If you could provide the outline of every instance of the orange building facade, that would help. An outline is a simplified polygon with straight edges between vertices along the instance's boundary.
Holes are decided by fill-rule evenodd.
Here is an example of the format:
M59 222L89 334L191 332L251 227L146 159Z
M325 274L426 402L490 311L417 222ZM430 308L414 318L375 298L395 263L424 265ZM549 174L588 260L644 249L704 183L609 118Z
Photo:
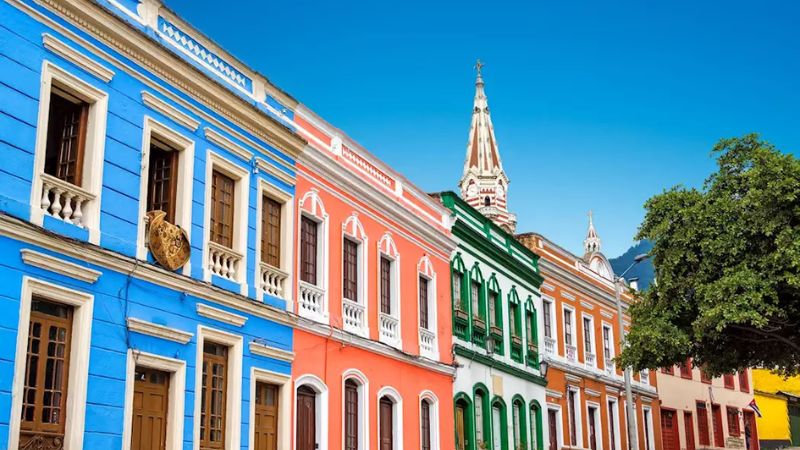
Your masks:
M629 448L623 371L615 367L612 359L620 353L620 333L615 303L614 273L607 259L600 251L600 240L591 221L584 245L585 253L583 257L576 256L539 234L529 233L517 235L520 241L540 256L540 269L545 281L541 287L543 303L544 326L542 331L544 343L543 357L548 363L545 426L549 429L548 450L557 450L563 448L601 450L621 450ZM655 372L644 371L632 375L632 389L636 413L635 425L639 450L661 450L659 404ZM632 297L623 292L623 311ZM629 326L629 318L626 314L623 319L626 331Z
M340 132L301 106L294 116L300 133L309 143L297 166L295 242L296 271L294 312L299 316L294 337L294 448L298 450L452 449L454 445L453 424L451 330L449 260L455 244L449 230L449 212Z

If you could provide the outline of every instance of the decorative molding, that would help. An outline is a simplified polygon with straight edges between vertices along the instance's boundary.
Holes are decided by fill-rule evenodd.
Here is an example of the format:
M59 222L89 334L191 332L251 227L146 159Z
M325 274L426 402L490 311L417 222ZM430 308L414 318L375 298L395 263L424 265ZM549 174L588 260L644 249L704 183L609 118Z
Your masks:
M585 308L591 310L595 309L594 308L594 305L584 300L580 300L580 304Z
M205 126L204 131L205 137L211 142L232 153L244 160L250 162L253 157L253 153L214 130Z
M559 399L563 397L564 394L558 391L551 389L547 388L549 389L546 389L546 396L547 396Z
M42 38L43 46L48 50L60 56L105 82L109 82L113 77L115 73L113 70L107 68L81 53L57 38L48 33L43 33Z
M547 382L544 377L501 361L498 361L492 357L458 344L454 346L455 354L490 367L499 371L542 386L546 386Z
M289 362L293 361L295 356L294 352L289 351L270 346L256 340L250 341L249 348L250 352L257 355Z
M611 319L614 317L613 313L603 309L601 309L600 312L601 316L605 317L606 318Z
M247 322L248 318L247 317L236 314L217 308L201 303L197 303L196 308L198 315L239 327L243 326Z
M620 389L612 386L606 385L605 384L605 388L606 392L616 395L620 394Z
M565 374L565 378L568 382L579 383L583 380L582 379L580 376L577 376L567 373Z
M576 297L570 293L566 292L562 290L560 294L562 298L573 301L577 300L576 299Z
M168 117L177 123L195 132L199 126L200 122L187 114L184 113L153 94L147 91L141 91L142 102L146 106Z
M283 182L290 186L296 186L296 178L294 174L289 174L275 165L268 161L262 158L256 157L256 166L259 170L263 170L269 174L277 178Z
M0 235L33 245L70 257L83 260L94 265L125 274L130 274L134 278L166 287L177 292L181 292L268 320L291 326L296 323L296 319L286 311L262 303L256 302L249 298L176 273L169 272L162 268L130 258L92 244L81 243L65 246L63 237L52 235L39 227L0 212Z
M552 285L546 282L544 282L543 284L542 282L541 288L548 291L554 291L555 289L556 288Z
M599 398L601 395L601 393L595 390L587 388L585 388L584 391L587 397L592 397Z
M22 259L25 264L40 268L66 276L88 283L95 283L102 273L102 272L92 269L42 253L29 249L21 249L20 252Z
M129 317L127 320L127 328L131 331L176 342L183 344L187 344L193 337L193 333L184 331L135 318Z

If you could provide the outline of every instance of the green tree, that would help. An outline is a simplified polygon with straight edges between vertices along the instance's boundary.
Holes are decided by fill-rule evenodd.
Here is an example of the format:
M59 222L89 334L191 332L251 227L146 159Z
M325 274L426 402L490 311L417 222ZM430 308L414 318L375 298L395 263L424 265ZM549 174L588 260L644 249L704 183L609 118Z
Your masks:
M656 271L656 282L630 308L632 322L627 345L618 362L639 370L678 364L690 357L714 376L748 367L767 367L788 375L800 374L800 162L792 154L784 154L754 133L740 138L724 139L715 145L712 154L717 157L718 171L707 179L702 189L672 188L646 201L646 215L636 239L648 239L654 244L650 255Z

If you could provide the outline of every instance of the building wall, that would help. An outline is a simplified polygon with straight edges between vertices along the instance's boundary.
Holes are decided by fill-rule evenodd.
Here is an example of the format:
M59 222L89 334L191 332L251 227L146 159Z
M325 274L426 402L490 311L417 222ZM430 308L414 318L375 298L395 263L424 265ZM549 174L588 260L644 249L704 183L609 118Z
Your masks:
M791 446L792 438L789 415L789 400L786 394L800 394L800 377L791 377L785 379L779 375L764 369L752 369L752 376L756 402L763 416L757 419L758 424L759 438L763 448L776 448ZM799 437L795 437L796 442Z

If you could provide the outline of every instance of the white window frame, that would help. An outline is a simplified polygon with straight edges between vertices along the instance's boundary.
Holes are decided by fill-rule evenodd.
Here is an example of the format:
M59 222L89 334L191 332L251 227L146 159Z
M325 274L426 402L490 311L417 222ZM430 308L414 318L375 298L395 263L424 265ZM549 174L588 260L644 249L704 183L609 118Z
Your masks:
M583 313L581 315L581 327L582 329L581 340L584 341L584 347L583 352L584 362L588 367L593 368L598 367L597 361L598 357L597 350L597 343L594 326L595 323L594 318L591 314ZM585 345L585 326L584 322L585 318L589 320L590 324L589 334L591 345L595 359L594 364L590 364L586 363L586 357L589 352Z
M146 231L145 220L148 192L149 176L149 162L151 142L154 136L170 145L178 154L178 174L176 182L175 215L175 224L181 227L185 231L190 243L192 225L191 221L192 203L192 192L194 169L194 142L180 133L149 116L145 116L143 124L142 154L141 158L138 221L136 258L142 260L147 260ZM184 275L189 276L191 272L191 263L190 261L180 270Z
M283 283L283 300L289 300L293 291L291 271L293 264L294 249L293 245L294 227L293 221L294 213L294 202L293 196L269 184L267 179L259 178L257 182L256 229L255 248L256 252L255 269L255 285L257 293L257 299L261 300L265 292L262 287L260 272L262 256L261 240L263 205L262 198L266 196L282 204L281 209L281 248L280 267L275 267L286 274L286 278ZM287 301L286 306L287 311L291 309L291 304Z
M392 414L393 424L393 450L403 450L403 413L402 398L398 391L395 388L387 386L379 390L377 396L377 405L378 405L376 414L377 426L377 435L379 440L381 435L380 428L380 399L385 396L389 397L393 402Z
M166 424L166 448L180 448L183 444L185 397L186 365L185 361L154 354L128 349L127 357L124 409L123 444L123 450L130 450L132 433L134 381L136 365L163 371L169 373L169 381L168 402Z
M582 339L582 336L577 335L577 314L576 309L563 303L562 306L561 316L562 318L561 322L562 326L561 341L564 347L564 357L567 361L571 361L575 363L579 363L577 356L577 343L576 339ZM572 319L571 322L570 331L573 341L572 345L575 349L576 357L574 361L568 359L566 347L568 345L566 341L566 328L565 311L570 311Z
M616 356L615 339L615 335L613 326L606 321L602 321L601 326L601 330L608 329L609 331L610 356L612 359ZM605 349L603 346L603 356L605 359Z
M621 426L619 408L620 403L615 395L613 398L610 394L607 399L607 409L609 405L613 405L612 408L612 419L616 426L614 430L614 442L611 442L611 429L610 426L608 432L609 434L609 440L611 443L611 450L621 450Z
M358 450L367 450L369 446L369 382L367 377L358 369L351 368L343 372L341 390L342 394L341 398L342 436L342 448L345 448L345 385L348 380L354 380L358 386L357 391L359 406L359 414L358 433L359 439L358 446Z
M603 441L602 430L603 432L602 423L602 409L600 404L596 402L590 401L586 401L586 408L587 428L589 425L589 408L595 409L595 424L597 447L598 450L603 450ZM589 434L591 427L587 431L587 445L589 445L588 438L589 440Z
M325 324L329 324L329 273L327 269L329 264L329 227L330 219L317 189L312 188L298 201L297 230L297 236L296 241L298 252L300 252L302 239L301 232L301 219L305 217L317 223L317 253L316 257L317 279L317 284L311 287L322 292L322 314L310 313L299 307L300 296L299 291L297 297L297 313L302 316ZM299 254L295 263L299 289L306 283L300 280L301 270L301 258Z
M195 366L195 393L193 443L194 450L199 450L201 396L202 392L202 367L204 342L208 340L218 344L228 346L227 371L225 434L224 450L238 450L241 445L241 413L242 391L243 337L204 326L199 324L197 331L197 348Z
M341 247L342 250L341 255L340 276L342 283L342 289L341 296L343 309L345 300L352 302L363 308L363 323L361 327L349 327L345 322L344 327L345 330L364 337L369 337L369 322L368 279L367 275L368 271L368 238L365 232L362 224L358 218L358 214L354 212L344 221L342 226ZM344 276L344 246L345 240L349 240L357 244L357 295L358 299L345 299L343 286Z
M649 442L649 447L643 450L655 450L653 423L652 409L648 406L642 406L643 421L645 421L647 428L648 440L647 438L646 443Z
M255 390L257 382L264 382L279 386L278 426L277 437L278 448L290 448L292 436L292 399L291 376L256 367L251 367L250 380L249 440L251 447L254 441L255 431Z
M248 253L247 245L249 202L249 170L240 166L209 149L206 156L205 198L204 219L203 272L205 281L211 281L212 274L208 267L209 254L211 207L212 173L216 170L232 178L235 183L234 216L232 250L241 256L236 274L236 281L240 286L240 295L248 295L247 276L248 271L247 267Z
M293 411L293 430L297 430L297 390L303 386L308 386L316 392L315 401L316 424L315 425L316 434L315 438L318 446L317 450L327 450L329 435L328 431L329 419L329 393L327 385L321 379L314 375L306 374L299 377L295 380Z
M569 385L567 388L567 393L566 398L568 407L567 414L569 414L569 408L573 408L575 412L576 436L576 447L581 448L583 447L583 430L582 426L583 422L581 403L582 405L581 394L581 389L576 386ZM575 398L575 405L569 405L569 397L568 392L572 391L576 393ZM567 417L567 422L569 425L569 420Z
M19 321L17 336L9 429L8 448L18 448L21 425L21 417L27 355L27 348L32 299L34 295L41 297L53 302L73 306L73 312L69 370L67 390L64 448L68 450L83 449L87 388L94 296L90 294L23 275L20 299Z
M558 335L558 323L555 316L555 301L553 298L546 295L542 295L542 334L543 338L553 339L555 343L557 338L553 336L553 334ZM544 329L544 315L547 314L550 320L551 336L546 336ZM545 311L545 303L549 304L549 308Z
M378 332L380 341L396 348L401 348L402 342L402 319L400 299L401 286L400 285L400 255L392 238L391 234L387 232L382 237L377 243L378 249L378 265L377 269L376 282L378 297L377 305L378 321ZM394 341L381 333L380 319L383 314L380 307L381 299L380 297L382 288L381 281L381 258L385 258L391 261L391 287L390 294L391 312L390 317L394 318L397 322L397 337Z
M45 60L42 66L41 85L34 157L31 197L31 222L42 227L46 213L41 207L43 181L41 176L44 172L51 95L53 83L59 84L72 94L89 103L85 144L83 157L82 182L80 187L95 197L82 208L83 218L83 227L88 231L90 243L99 244L100 238L99 226L100 222L102 184L108 103L108 94L49 61Z
M437 293L437 275L428 256L423 256L420 260L417 267L417 277L416 284L417 326L419 330L418 337L421 339L422 328L419 324L419 318L420 314L419 305L419 291L420 277L425 278L428 282L428 327L426 330L434 334L434 348L433 353L423 352L420 345L420 355L435 360L439 359L438 340L438 313L436 291Z
M425 400L429 402L430 406L429 416L430 418L431 446L431 450L440 450L441 446L439 430L439 403L438 398L431 390L424 390L419 397L420 439L419 448L421 448L422 414L422 401Z

